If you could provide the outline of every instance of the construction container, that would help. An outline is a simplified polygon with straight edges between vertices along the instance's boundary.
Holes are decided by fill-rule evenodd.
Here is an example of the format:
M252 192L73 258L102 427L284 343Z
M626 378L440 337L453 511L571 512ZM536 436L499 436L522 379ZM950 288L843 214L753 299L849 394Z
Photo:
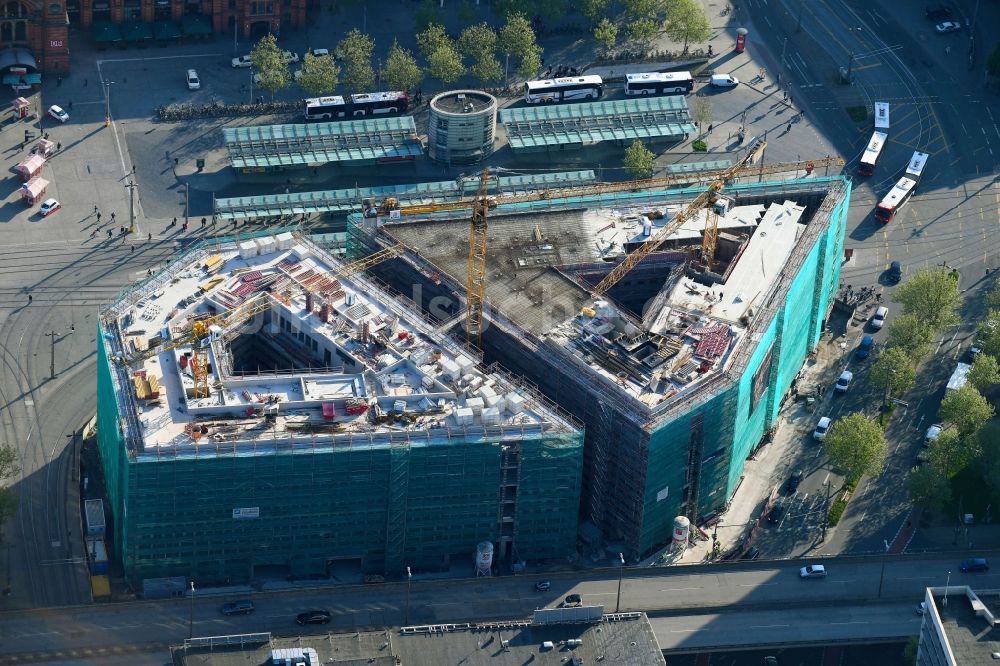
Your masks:
M92 596L96 599L110 597L111 591L109 577L106 575L96 575L91 577Z
M109 566L107 550L104 542L102 538L94 537L88 537L86 541L87 547L87 553L91 574L96 575L107 574L109 570Z

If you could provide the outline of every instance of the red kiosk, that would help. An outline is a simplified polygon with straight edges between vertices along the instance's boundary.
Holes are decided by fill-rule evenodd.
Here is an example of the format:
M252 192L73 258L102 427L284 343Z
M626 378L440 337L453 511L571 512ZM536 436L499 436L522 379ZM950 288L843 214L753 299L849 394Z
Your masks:
M22 201L29 207L38 203L46 196L47 187L49 183L46 179L36 176L21 186L20 191Z
M30 102L26 99L22 97L19 97L12 101L12 106L15 118L22 119L28 116L30 106Z
M12 168L21 178L23 182L28 182L39 174L46 160L41 155L33 154Z

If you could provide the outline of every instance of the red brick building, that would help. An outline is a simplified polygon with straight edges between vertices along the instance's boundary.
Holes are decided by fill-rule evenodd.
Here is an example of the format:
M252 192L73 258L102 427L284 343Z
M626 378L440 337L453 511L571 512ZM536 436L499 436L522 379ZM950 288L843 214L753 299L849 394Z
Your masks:
M236 30L242 39L259 37L270 32L280 36L282 28L301 28L306 26L307 6L318 5L318 0L0 0L0 74L11 75L64 72L68 72L70 48L68 30L70 25L85 29L81 32L98 42L130 44L145 41L165 41L201 36L214 32L232 35Z

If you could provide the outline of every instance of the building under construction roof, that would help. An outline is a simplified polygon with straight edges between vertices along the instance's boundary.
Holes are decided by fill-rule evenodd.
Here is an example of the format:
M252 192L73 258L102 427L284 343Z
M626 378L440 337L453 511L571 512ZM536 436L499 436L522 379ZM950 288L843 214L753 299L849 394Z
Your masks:
M371 574L397 574L406 569L444 569L454 555L471 574L478 544L483 557L495 548L503 562L567 556L574 551L578 502L582 464L582 431L574 420L446 336L409 305L360 272L367 263L346 266L308 238L287 231L208 241L125 293L102 313L98 349L98 433L113 524L112 545L132 585L180 576L203 582L242 581L274 575L323 576L333 567Z
M601 298L592 295L595 286L630 252L645 243L675 213L704 191L706 186L601 194L596 188L499 206L489 214L485 320L481 343L486 358L518 372L586 424L586 440L581 537L601 553L622 548L634 558L646 556L670 541L673 519L682 514L697 522L723 509L738 486L745 461L775 423L780 404L818 340L838 285L851 182L800 171L781 181L727 184L723 200L691 217ZM399 242L410 250L405 257L372 269L442 322L453 316L455 335L460 337L469 251L469 224L460 213L367 218L350 219L351 252L359 255Z

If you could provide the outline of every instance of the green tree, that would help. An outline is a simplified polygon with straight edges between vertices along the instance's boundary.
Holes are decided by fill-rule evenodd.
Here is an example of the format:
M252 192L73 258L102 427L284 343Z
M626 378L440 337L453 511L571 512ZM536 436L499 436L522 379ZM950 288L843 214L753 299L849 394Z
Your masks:
M261 88L270 92L272 96L276 92L289 86L290 80L288 65L282 50L278 46L275 38L271 33L260 39L251 52L250 57L257 74L255 78L256 84Z
M912 359L916 362L925 357L933 338L933 331L915 314L904 314L891 321L888 328L887 346L901 349Z
M683 43L683 51L687 52L689 43L707 41L711 35L711 28L707 17L700 4L695 0L673 0L668 4L667 19L665 33L671 40Z
M414 90L423 78L423 72L416 62L411 52L399 46L398 42L394 41L389 51L386 61L383 75L388 87L397 90Z
M993 422L987 422L977 433L980 455L978 463L985 483L996 493L1000 488L1000 424Z
M958 284L949 271L943 268L921 269L900 285L893 295L893 300L903 305L904 314L914 314L933 331L939 330L958 322L955 311L961 300Z
M982 391L996 384L1000 383L1000 368L995 357L989 355L984 353L979 353L974 361L968 375L968 382L972 384L977 390Z
M567 0L497 0L493 3L499 15L505 17L517 13L527 16L537 16L551 21L561 18L567 13L568 5Z
M967 384L961 388L950 391L942 401L938 414L940 420L956 426L960 435L965 436L973 434L995 414L991 405L974 386Z
M692 104L691 115L698 125L700 134L704 134L712 122L714 114L713 106L711 98L706 96L697 96Z
M424 0L417 9L414 16L417 31L423 31L435 24L439 26L445 21L444 16L438 4L435 0Z
M626 25L626 33L629 39L646 48L661 32L661 25L656 19L643 18L634 20Z
M454 43L441 24L436 23L430 25L421 32L416 35L416 39L419 50L424 57L428 61L433 53L443 46L450 46L454 49Z
M497 58L491 54L488 54L476 59L468 69L469 74L476 78L482 84L498 81L503 77L503 68Z
M991 53L986 63L986 69L989 74L994 77L1000 77L1000 43L998 43Z
M866 474L874 476L880 472L887 453L887 447L884 432L879 423L859 412L855 412L833 422L823 442L832 463L845 472L848 479L857 479Z
M459 79L466 72L461 56L453 46L446 44L434 51L428 59L428 74L446 85L450 85Z
M495 55L497 43L497 34L487 23L483 23L466 27L460 35L457 41L458 49L460 53L475 60L486 58Z
M9 486L9 481L17 476L21 470L17 460L17 451L9 444L0 445L0 528L16 513L18 505L18 496L15 490Z
M916 377L916 373L911 359L904 350L898 347L887 347L881 351L872 366L870 374L870 382L875 389L886 393L890 396L900 396L907 392L913 385Z
M632 19L654 19L667 10L667 4L668 0L622 0L622 5L625 15Z
M533 78L541 67L542 48L537 45L537 38L530 22L524 14L515 13L508 16L505 23L500 30L497 43L498 53L514 58L518 62L517 71L522 77Z
M987 313L984 319L979 324L976 337L977 343L982 352L988 355L996 357L1000 357L1000 309L991 309Z
M632 179L643 179L650 178L653 174L656 155L651 151L639 140L635 140L627 149L623 161L623 167Z
M606 52L611 52L617 42L618 36L618 25L606 18L603 18L594 29L594 39L603 47Z
M310 95L320 95L332 92L337 84L339 76L339 69L333 57L327 56L317 57L307 52L304 57L302 66L297 77L298 84Z
M987 294L984 299L984 303L987 311L992 310L1000 310L1000 286L995 282L993 287Z
M372 66L372 57L374 50L374 41L369 35L362 33L357 29L353 29L337 44L336 51L344 61L343 83L351 90L355 91L369 89L375 84L375 72Z
M929 464L911 469L905 483L909 497L916 505L932 509L943 509L951 499L951 491L948 479L939 469Z
M582 14L592 22L596 22L601 18L605 16L610 4L610 0L583 0L577 3L577 7L581 14Z
M928 457L930 464L949 479L965 468L979 455L980 451L978 440L975 436L963 438L954 427L946 427L937 437L928 444Z

